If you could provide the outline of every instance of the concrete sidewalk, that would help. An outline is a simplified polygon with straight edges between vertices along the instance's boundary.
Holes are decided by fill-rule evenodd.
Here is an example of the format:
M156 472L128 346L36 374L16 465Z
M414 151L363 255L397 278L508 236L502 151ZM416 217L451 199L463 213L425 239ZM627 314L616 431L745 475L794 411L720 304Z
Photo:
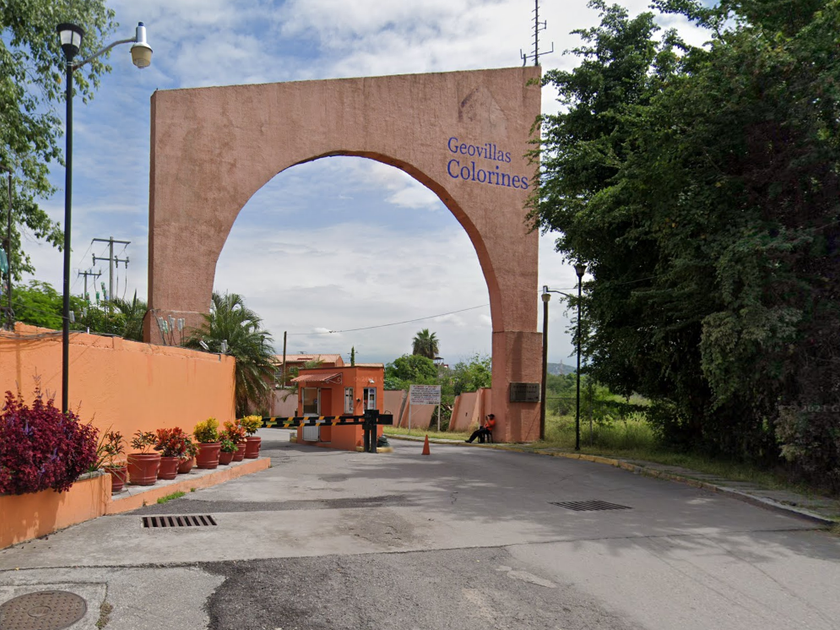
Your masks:
M790 490L769 488L756 483L730 480L719 476L682 467L644 461L609 457L571 452L555 448L536 449L532 447L526 448L513 444L466 444L461 440L441 438L429 438L430 443L445 445L489 448L557 457L561 457L605 464L623 469L636 474L670 480L721 493L757 506L802 517L826 526L840 525L840 500L814 494L797 493ZM388 439L423 442L426 437L387 435Z

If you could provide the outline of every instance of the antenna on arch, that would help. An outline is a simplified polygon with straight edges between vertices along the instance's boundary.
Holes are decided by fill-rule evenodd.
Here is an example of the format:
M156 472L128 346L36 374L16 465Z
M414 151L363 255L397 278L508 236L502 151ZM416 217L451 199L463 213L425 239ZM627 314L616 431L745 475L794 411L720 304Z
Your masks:
M535 66L539 66L539 59L540 55L539 44L539 33L547 29L547 21L539 21L539 0L535 0L534 19L533 54L525 54L520 48L520 56L523 62L523 66L527 65L529 60L533 59ZM550 51L547 51L541 54L549 54L554 52L554 43L552 42Z

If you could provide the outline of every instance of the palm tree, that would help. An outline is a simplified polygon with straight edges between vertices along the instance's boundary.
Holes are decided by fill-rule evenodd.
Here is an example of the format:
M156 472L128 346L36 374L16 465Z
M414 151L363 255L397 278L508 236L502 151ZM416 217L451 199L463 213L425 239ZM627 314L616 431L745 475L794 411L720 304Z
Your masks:
M201 349L201 340L207 345L211 352L221 352L225 341L227 348L226 353L236 358L235 376L236 416L242 416L266 406L277 367L275 361L271 335L261 328L262 320L255 312L247 308L242 297L234 293L219 294L214 291L210 313L204 315L205 321L199 328L193 330L183 345L190 348Z
M413 347L412 354L416 355L420 355L428 358L434 360L439 353L438 340L435 333L430 333L429 329L423 329L414 336L413 343Z
M125 315L125 323L122 336L126 339L138 341L143 341L143 320L147 310L147 304L143 301L137 299L136 290L131 302L120 298L114 298L109 301L109 304L113 305L117 312Z

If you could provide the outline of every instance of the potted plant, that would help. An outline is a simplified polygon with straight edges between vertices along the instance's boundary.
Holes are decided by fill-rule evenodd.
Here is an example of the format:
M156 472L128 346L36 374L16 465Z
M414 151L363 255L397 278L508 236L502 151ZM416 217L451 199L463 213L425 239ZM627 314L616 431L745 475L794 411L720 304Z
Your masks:
M192 438L192 436L187 435L185 441L185 448L180 458L178 469L178 474L185 474L190 472L195 463L195 459L198 452L198 446Z
M236 452L237 448L236 444L231 440L227 438L223 438L220 443L219 464L222 465L227 465L231 463Z
M128 455L128 467L129 483L136 485L152 485L156 483L158 471L160 464L160 453L153 451L157 441L157 435L153 432L138 431L134 435L130 444L136 451Z
M221 434L221 439L233 442L236 447L232 461L243 461L246 447L246 433L244 428L238 419L233 421L225 421L224 426L224 430Z
M245 429L246 437L246 441L245 458L252 459L259 457L261 442L261 438L255 435L258 430L262 427L262 417L258 415L251 415L243 417L240 421L241 426Z
M120 432L107 431L102 436L97 446L97 460L95 465L95 469L103 469L111 476L112 486L112 493L117 493L123 491L127 476L127 467L125 462L122 457L125 451L124 440Z
M218 422L215 418L211 417L206 420L198 423L194 428L193 435L198 444L198 453L196 457L196 467L203 469L215 469L219 463L219 456L221 445L219 441L218 428Z
M180 462L181 456L186 450L186 440L189 436L182 429L177 427L170 429L158 429L156 433L157 441L155 448L161 455L161 462L158 474L158 479L169 480L174 479L177 475Z

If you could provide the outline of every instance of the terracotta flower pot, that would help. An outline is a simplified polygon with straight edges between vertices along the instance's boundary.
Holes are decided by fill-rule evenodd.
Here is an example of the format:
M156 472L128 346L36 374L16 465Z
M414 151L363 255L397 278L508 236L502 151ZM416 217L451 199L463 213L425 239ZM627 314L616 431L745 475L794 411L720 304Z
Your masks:
M160 465L158 471L158 479L165 480L171 480L176 478L180 461L180 458L176 457L160 457Z
M156 484L158 470L160 463L160 453L132 453L128 455L128 470L129 482L134 485L148 486Z
M214 442L212 443L199 443L198 446L199 450L196 459L196 467L200 469L215 469L218 465L221 446L221 442Z
M234 451L227 452L221 451L219 455L219 465L226 465L230 464L232 460L235 453Z
M185 474L190 472L195 463L195 457L190 457L188 458L181 458L179 461L178 474Z
M241 461L245 458L246 448L247 445L245 441L237 443L237 450L238 451L234 452L232 461L237 462Z
M256 436L247 436L246 441L245 458L252 459L258 458L259 456L261 444L261 438Z
M127 466L106 467L104 470L110 474L112 483L112 494L120 492L124 489L124 486L127 479Z

